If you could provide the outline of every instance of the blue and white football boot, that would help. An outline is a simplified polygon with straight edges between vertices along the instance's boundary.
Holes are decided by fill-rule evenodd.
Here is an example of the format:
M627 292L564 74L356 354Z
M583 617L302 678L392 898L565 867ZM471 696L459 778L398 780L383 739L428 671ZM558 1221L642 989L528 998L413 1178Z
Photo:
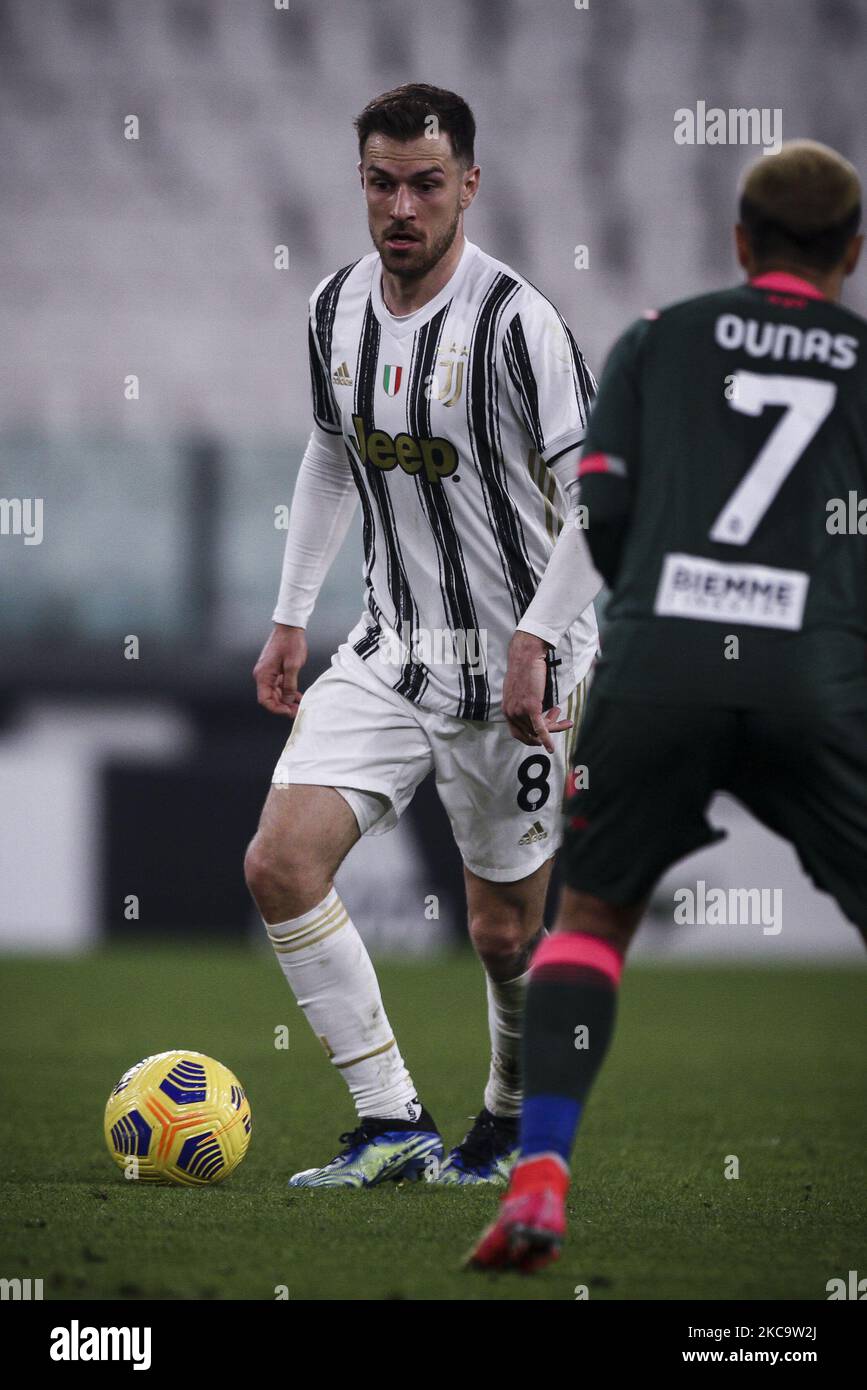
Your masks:
M518 1143L520 1120L516 1118L495 1116L484 1107L476 1117L470 1130L461 1142L449 1152L437 1175L430 1180L446 1185L486 1184L505 1187L519 1153Z
M384 1119L376 1117L362 1118L357 1128L339 1136L345 1148L323 1168L313 1168L296 1173L289 1180L289 1187L335 1188L340 1187L357 1188L374 1186L383 1182L424 1179L439 1171L443 1164L443 1144L433 1119L424 1108L418 1118L412 1125L399 1118Z

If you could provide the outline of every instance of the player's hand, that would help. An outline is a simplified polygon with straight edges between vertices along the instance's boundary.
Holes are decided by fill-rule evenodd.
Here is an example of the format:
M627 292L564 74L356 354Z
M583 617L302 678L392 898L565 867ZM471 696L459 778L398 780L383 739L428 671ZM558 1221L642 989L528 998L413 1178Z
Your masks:
M305 634L302 628L276 624L265 645L253 671L258 701L263 707L275 714L292 717L298 714L301 696L298 686L299 672L307 661L308 649Z
M551 734L569 729L572 725L572 720L561 720L559 705L543 712L543 701L548 672L547 656L548 648L546 643L534 635L519 630L514 633L509 646L507 671L504 681L502 702L504 715L511 733L518 741L533 747L543 746L549 753L555 752Z

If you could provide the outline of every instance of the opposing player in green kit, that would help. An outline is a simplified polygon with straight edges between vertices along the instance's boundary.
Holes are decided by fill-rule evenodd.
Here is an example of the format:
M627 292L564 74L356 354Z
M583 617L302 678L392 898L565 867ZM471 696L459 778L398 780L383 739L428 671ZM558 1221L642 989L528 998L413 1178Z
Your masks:
M579 467L592 558L612 592L601 663L575 753L590 781L569 800L561 863L565 886L555 932L534 955L526 1007L524 1039L525 1094L518 1161L499 1216L469 1258L473 1267L534 1269L555 1258L564 1237L568 1163L582 1108L610 1044L623 959L654 885L670 864L719 837L705 817L713 792L724 788L795 848L806 871L867 938L867 322L836 302L862 251L860 182L852 165L827 147L799 140L751 166L742 188L736 246L747 283L648 314L619 340L606 366ZM538 743L538 709L527 699L503 707L517 738ZM513 640L516 663L538 639L520 632ZM576 1023L586 1026L587 1047L575 1046Z

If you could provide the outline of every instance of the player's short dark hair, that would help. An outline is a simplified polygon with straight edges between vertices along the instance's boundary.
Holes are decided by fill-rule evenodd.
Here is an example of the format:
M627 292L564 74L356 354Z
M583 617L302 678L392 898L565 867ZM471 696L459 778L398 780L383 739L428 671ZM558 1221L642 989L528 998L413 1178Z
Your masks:
M857 231L861 220L861 208L860 203L839 222L816 232L798 233L773 218L768 217L749 198L741 197L739 213L740 220L747 232L756 262L766 262L777 258L791 260L818 271L829 271L839 264L851 239Z
M424 135L429 128L429 118L435 115L440 132L448 133L456 159L466 167L474 165L475 120L469 105L456 93L424 83L410 83L387 92L371 100L353 123L358 135L360 155L363 159L365 141L374 131L404 142Z
M857 231L861 221L861 188L854 167L835 151L814 141L800 140L785 143L777 155L763 156L748 171L741 188L739 215L757 264L786 260L820 272L831 270L842 261L848 244Z

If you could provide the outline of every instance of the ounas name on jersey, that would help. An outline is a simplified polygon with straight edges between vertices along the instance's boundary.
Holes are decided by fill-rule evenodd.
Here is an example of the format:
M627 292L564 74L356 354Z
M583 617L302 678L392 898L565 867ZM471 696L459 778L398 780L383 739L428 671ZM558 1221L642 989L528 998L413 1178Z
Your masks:
M517 273L468 242L452 278L426 306L402 319L391 316L382 298L381 261L375 252L325 280L311 298L309 342L314 415L318 427L341 438L361 501L366 609L348 638L358 656L399 694L437 712L477 721L501 717L501 691L509 639L538 587L569 505L564 487L584 437L595 384L562 317L548 300ZM592 608L565 633L551 666L550 698L564 700L590 666L598 640Z
M831 517L851 512L850 495L867 497L867 323L792 277L772 274L737 288L683 302L636 323L615 346L603 376L581 464L592 546L594 504L603 512L619 484L628 513L613 590L601 672L608 692L750 704L815 696L864 678L864 643L867 638L867 548L854 529L831 524Z

